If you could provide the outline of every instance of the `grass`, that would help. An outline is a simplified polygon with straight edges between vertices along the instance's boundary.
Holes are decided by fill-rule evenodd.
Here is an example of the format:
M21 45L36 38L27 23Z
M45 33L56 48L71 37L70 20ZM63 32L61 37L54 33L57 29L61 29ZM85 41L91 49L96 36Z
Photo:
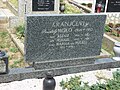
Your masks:
M9 0L9 2L15 6L15 8L18 8L18 0Z
M12 62L14 63L10 65L11 68L15 68L23 66L24 65L23 61L24 63L24 59L22 58L20 59L16 59L16 60Z
M14 47L10 47L10 51L14 53L18 52L18 48Z
M77 9L79 8L72 6L74 5L68 4L66 2L65 6L65 10L64 13L67 14L72 14L72 13L76 14L81 13L80 10L81 9Z
M0 30L0 50L5 50L7 53L9 57L9 65L11 68L16 67L24 67L25 65L25 63L23 57L16 46L15 46L10 37L7 31L5 30Z
M102 49L103 49L109 53L112 55L110 56L114 56L114 52L104 45L102 43Z
M24 38L24 34L25 26L23 25L21 25L15 28L16 30L16 34L20 40L23 36Z

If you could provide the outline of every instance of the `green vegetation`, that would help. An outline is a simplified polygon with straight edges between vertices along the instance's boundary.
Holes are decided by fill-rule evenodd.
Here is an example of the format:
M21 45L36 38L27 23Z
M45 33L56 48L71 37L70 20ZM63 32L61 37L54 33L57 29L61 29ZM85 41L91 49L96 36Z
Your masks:
M0 32L0 36L1 38L5 38L6 37L8 33L6 32Z
M15 46L10 37L7 31L5 30L1 30L0 28L0 50L5 50L7 53L9 57L9 65L11 68L14 67L24 67L25 65L25 63L23 57L16 46Z
M114 55L113 49L112 51L109 47L105 46L105 44L102 44L102 49L103 49L112 55L110 56L113 57Z
M60 2L63 2L65 0L60 0Z
M14 53L18 52L18 48L14 47L10 47L10 51Z
M89 84L82 81L81 80L81 76L78 76L72 77L68 80L67 78L65 82L63 79L60 83L60 85L63 89L63 90L67 89L68 90L120 90L120 70L116 70L118 71L113 72L113 79L106 79L102 78L105 80L105 83L103 83L99 82L90 86L91 85L87 85Z
M119 31L115 30L114 29L113 27L115 26L115 28L116 28L120 27L120 24L113 25L115 24L110 23L107 25L105 25L105 29L104 27L105 32L110 32L110 36L111 35L118 37L120 36ZM112 28L113 28L113 29L109 29Z
M11 68L15 68L23 66L23 61L24 63L23 59L24 60L22 57L21 59L17 59L12 63L14 64L10 65Z
M86 6L87 4L86 3L82 3L81 5Z
M77 9L79 8L72 6L74 5L66 4L65 5L65 9L64 13L66 14L70 14L74 13L75 14L80 13L80 9Z
M16 7L14 8L18 8L18 0L9 0L10 3Z
M109 26L107 25L106 24L104 30L105 28L105 32L110 32L111 31Z
M18 38L22 39L20 38L24 37L24 33L25 27L24 25L21 25L15 28L16 30L16 34L18 37Z
M6 40L9 36L7 32L5 31L1 32L0 33L0 49L6 48L11 46L10 45L9 40Z

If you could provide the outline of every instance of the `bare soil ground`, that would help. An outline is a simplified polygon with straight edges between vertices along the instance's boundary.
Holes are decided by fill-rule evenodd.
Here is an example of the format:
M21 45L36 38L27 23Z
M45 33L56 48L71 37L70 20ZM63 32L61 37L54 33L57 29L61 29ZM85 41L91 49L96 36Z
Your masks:
M26 65L24 59L22 55L11 39L8 33L5 29L0 29L0 50L5 50L7 53L9 57L9 65L11 68L16 67L24 67Z

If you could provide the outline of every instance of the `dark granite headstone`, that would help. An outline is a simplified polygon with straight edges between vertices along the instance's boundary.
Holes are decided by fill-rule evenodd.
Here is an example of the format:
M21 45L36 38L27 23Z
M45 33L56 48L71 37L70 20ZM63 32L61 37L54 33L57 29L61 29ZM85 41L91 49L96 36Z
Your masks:
M107 11L108 12L120 12L120 0L108 0Z
M54 11L54 0L32 0L32 11Z
M95 56L100 54L101 49L101 45L103 36L105 20L106 20L106 15L100 15L96 14L98 15L38 15L40 16L34 15L27 15L26 31L25 46L25 57L26 61L36 62L37 61L53 61L71 59L84 57Z

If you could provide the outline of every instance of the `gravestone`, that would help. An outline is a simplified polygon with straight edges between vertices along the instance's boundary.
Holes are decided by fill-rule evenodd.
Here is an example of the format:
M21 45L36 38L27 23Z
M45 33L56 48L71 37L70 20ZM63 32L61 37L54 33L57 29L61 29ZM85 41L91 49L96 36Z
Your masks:
M26 0L26 14L54 14L59 13L59 0Z
M31 62L40 62L53 61L57 61L61 60L63 61L71 59L74 60L77 58L88 57L99 55L101 50L101 45L103 36L105 20L106 19L106 15L27 15L26 30L25 50L25 57L26 61Z
M120 12L120 0L108 0L107 11L105 12Z
M58 14L59 12L59 0L18 0L18 14L20 17L24 17L25 14L50 14L48 13L54 14Z
M0 82L7 82L26 79L33 78L41 78L45 77L45 72L49 72L49 71L53 72L55 76L68 74L77 73L85 71L97 70L111 68L115 68L120 67L120 62L109 58L107 58L99 59L95 56L100 54L101 45L104 31L104 27L106 16L106 15L99 14L89 15L61 15L55 15L51 14L53 15L27 15L26 17L25 48L25 57L26 61L31 62L35 62L35 66L34 64L33 67L25 68L13 68L8 74L0 76ZM37 61L37 66L36 64Z
M54 0L32 0L32 11L54 11L54 2L55 4Z

